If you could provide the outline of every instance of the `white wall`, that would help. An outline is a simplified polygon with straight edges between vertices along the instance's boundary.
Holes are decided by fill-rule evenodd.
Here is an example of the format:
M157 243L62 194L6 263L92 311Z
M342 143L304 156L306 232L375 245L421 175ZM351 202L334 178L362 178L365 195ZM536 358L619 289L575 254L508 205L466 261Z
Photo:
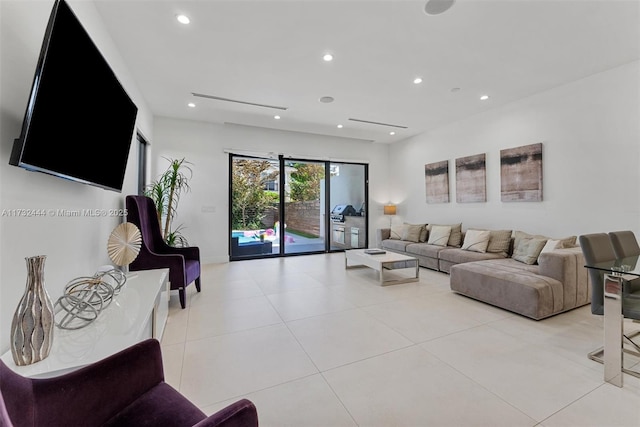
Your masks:
M124 208L124 195L137 192L137 145L132 144L123 190L121 194L10 166L8 162L14 138L19 136L23 117L40 49L53 1L1 0L0 5L0 155L0 209L101 209ZM110 263L106 249L109 233L123 219L118 217L96 218L28 217L12 217L4 215L0 219L0 353L8 350L11 319L25 288L26 280L26 257L46 254L45 281L47 290L54 301L61 295L64 285L74 277L91 274L101 265ZM153 119L103 25L93 3L77 0L70 0L70 5L93 39L136 104L139 108L137 126L147 137L151 137ZM108 167L108 152L95 158L98 167Z
M386 159L388 155L388 145L307 134L233 125L212 124L166 118L156 118L154 124L154 177L165 168L166 162L162 157L183 158L193 163L193 178L190 183L191 191L182 195L175 224L185 224L184 233L190 244L200 246L202 262L228 262L228 206L229 158L226 149L240 154L253 153L272 153L299 158L348 161L368 163L370 180L369 189L370 220L369 241L375 246L375 229L384 224L381 207L388 199Z
M331 209L336 205L351 204L357 212L364 201L365 192L363 184L365 176L364 169L360 165L346 164L339 164L339 175L331 177L330 197Z
M640 62L634 62L536 95L412 138L394 145L390 153L391 159L392 201L400 204L398 211L401 218L409 222L463 222L463 228L478 227L514 229L560 237L595 232L630 229L640 235ZM500 149L543 142L543 202L514 202L504 203L500 201ZM487 203L455 203L455 159L486 152ZM450 197L452 202L444 204L427 204L425 200L424 164L449 159Z

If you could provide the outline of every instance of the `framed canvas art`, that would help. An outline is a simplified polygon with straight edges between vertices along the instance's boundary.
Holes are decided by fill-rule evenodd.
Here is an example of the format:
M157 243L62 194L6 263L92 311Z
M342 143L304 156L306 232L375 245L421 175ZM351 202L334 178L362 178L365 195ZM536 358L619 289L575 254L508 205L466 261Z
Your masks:
M449 203L449 185L448 160L438 162L425 165L425 176L426 198L427 203Z
M474 155L456 159L455 163L456 171L456 202L461 203L486 202L486 154L482 154Z
M501 201L506 202L520 201L531 202L542 201L542 143L528 145L514 148L506 149L500 151L501 172Z

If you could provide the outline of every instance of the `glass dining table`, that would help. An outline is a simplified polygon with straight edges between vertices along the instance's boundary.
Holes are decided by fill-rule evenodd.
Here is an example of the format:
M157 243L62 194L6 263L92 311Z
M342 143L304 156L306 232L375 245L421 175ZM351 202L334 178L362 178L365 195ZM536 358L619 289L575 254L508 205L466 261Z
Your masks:
M630 339L640 334L640 331L624 336L624 318L640 320L640 264L638 256L618 260L587 265L586 268L600 271L603 275L604 291L604 345L603 349L604 371L604 380L619 387L623 386L623 374L626 373L640 378L640 371L624 367L623 362L624 354L629 353L640 356L640 346ZM624 349L624 340L635 349L631 350ZM637 284L631 284L636 279Z

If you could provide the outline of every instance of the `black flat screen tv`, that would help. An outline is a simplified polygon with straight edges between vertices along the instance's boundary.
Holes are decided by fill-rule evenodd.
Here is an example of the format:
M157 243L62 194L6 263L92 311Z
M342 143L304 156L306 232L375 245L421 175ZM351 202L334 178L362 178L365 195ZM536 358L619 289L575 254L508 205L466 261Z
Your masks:
M56 0L49 19L35 73L20 136L14 142L9 164L121 193L138 109L120 83L107 62L65 0Z

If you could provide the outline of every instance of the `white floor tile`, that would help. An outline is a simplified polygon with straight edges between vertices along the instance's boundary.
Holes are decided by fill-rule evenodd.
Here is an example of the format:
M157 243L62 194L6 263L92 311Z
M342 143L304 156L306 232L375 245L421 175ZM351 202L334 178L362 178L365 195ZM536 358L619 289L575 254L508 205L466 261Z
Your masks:
M195 305L190 308L189 319L186 336L188 340L193 340L260 327L282 323L282 320L265 296L225 300L204 304Z
M267 273L255 279L262 292L266 295L278 293L321 287L325 286L322 283L314 279L309 275L305 273L296 273L277 275L272 275Z
M171 308L166 322L162 337L162 344L167 344L184 343L186 339L189 313L188 309L181 309L178 303L178 308Z
M637 390L627 384L622 388L617 387L610 384L603 384L574 403L558 412L542 422L543 427L571 427L575 426L586 427L640 427L640 396ZM624 382L631 382L631 377L625 376Z
M285 321L293 320L355 308L356 307L340 295L337 291L324 287L320 287L303 290L286 292L268 295L268 298L276 310Z
M323 375L360 426L456 426L488 426L495 427L534 426L536 422L463 375L419 348L414 346L327 371Z
M352 427L357 425L345 408L320 374L310 376L242 396L253 402L258 410L259 423L261 427L297 427L301 426L316 427ZM203 408L204 412L210 415L239 399L231 399L220 403Z
M289 322L288 326L319 369L322 371L411 345L410 341L380 322L356 309Z
M553 348L532 344L486 326L481 326L424 343L421 346L457 370L478 383L537 421L541 421L598 387L603 382L597 372L557 355Z
M422 427L427 426L521 426L526 427L639 426L640 379L626 374L622 389L602 382L602 365L588 359L585 354L601 345L602 317L591 315L588 305L538 322L450 292L448 275L422 268L418 282L381 287L374 272L367 269L344 270L344 253L328 254L252 260L203 266L202 293L187 287L187 309L180 308L177 292L172 293L169 318L162 343L166 380L209 414L244 396L256 403L261 426L333 427L348 426ZM640 367L640 362L625 356L625 364ZM626 323L625 330L640 328L639 324Z
M200 408L217 402L307 376L318 372L314 365L284 324L253 330L187 342L185 348L180 391Z
M195 306L223 300L239 299L260 296L264 294L253 279L237 279L235 280L215 280L208 283L205 292L196 293L191 296L190 301L190 306Z
M161 346L163 365L164 373L166 382L175 388L179 390L181 378L184 353L184 346L183 342L178 344L171 344L167 345L163 344Z
M496 308L470 304L466 298L453 294L436 294L401 300L388 303L375 305L363 308L364 311L400 333L415 343L422 342L477 326L492 320L510 316L510 314Z

